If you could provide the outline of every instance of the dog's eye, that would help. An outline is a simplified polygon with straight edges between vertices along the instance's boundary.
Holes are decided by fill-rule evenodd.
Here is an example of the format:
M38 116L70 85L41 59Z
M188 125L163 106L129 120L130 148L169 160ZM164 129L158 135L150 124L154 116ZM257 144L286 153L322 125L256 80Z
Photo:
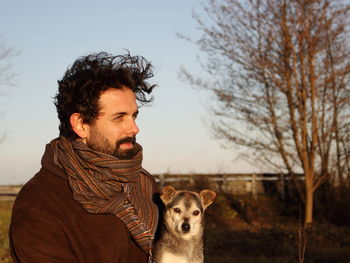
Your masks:
M174 208L175 213L180 213L182 211L178 208Z
M200 213L200 211L199 210L195 210L193 213L194 216L198 216Z

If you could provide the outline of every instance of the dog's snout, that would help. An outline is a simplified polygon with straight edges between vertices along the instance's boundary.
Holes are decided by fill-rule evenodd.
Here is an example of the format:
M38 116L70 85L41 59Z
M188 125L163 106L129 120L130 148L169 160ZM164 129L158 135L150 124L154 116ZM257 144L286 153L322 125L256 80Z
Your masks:
M188 223L184 223L181 225L182 231L186 233L187 231L188 233L190 229L190 225Z

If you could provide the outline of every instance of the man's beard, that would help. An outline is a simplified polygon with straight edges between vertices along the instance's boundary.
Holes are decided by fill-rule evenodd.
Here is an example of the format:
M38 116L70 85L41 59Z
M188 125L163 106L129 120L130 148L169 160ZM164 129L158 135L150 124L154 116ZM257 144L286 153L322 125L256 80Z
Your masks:
M137 149L135 146L136 143L136 136L128 137L118 140L113 146L107 139L107 138L95 130L92 134L89 140L86 141L87 145L90 149L114 156L119 159L131 159L135 156ZM120 145L124 143L133 143L134 147L130 149L125 150L121 150Z

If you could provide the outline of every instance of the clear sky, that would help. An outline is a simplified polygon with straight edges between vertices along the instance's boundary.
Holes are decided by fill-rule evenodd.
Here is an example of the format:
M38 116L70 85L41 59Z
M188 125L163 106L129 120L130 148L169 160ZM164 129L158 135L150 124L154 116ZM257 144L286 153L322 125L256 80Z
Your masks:
M199 34L192 16L193 10L200 10L202 1L198 0L179 0L175 1L161 0L130 0L126 1L66 0L55 1L51 0L0 0L0 34L7 45L18 49L21 54L12 60L13 71L17 73L16 86L1 90L7 94L0 97L0 134L6 134L6 139L0 146L0 184L12 184L23 183L30 179L40 167L40 161L46 143L58 136L58 121L52 98L57 92L57 80L61 78L68 66L72 64L77 57L95 52L104 51L114 54L124 53L127 48L132 55L142 55L152 62L154 66L155 76L152 81L158 85L154 93L155 99L151 107L141 107L138 122L140 132L137 138L144 149L144 168L153 173L206 173L227 172L232 173L257 171L244 162L236 160L235 149L225 150L220 147L218 142L211 137L207 127L202 122L207 118L204 106L211 99L205 94L200 94L178 78L179 70L182 65L194 73L200 73L200 68L197 62L198 51L194 45L178 38L176 33L192 36Z

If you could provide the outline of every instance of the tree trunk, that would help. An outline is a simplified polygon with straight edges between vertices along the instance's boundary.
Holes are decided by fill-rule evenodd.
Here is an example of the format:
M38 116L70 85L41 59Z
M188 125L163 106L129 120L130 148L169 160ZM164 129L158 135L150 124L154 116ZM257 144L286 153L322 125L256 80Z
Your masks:
M305 222L304 222L306 227L311 225L313 222L313 206L314 192L313 185L312 174L305 174L305 189L306 193L305 206Z

